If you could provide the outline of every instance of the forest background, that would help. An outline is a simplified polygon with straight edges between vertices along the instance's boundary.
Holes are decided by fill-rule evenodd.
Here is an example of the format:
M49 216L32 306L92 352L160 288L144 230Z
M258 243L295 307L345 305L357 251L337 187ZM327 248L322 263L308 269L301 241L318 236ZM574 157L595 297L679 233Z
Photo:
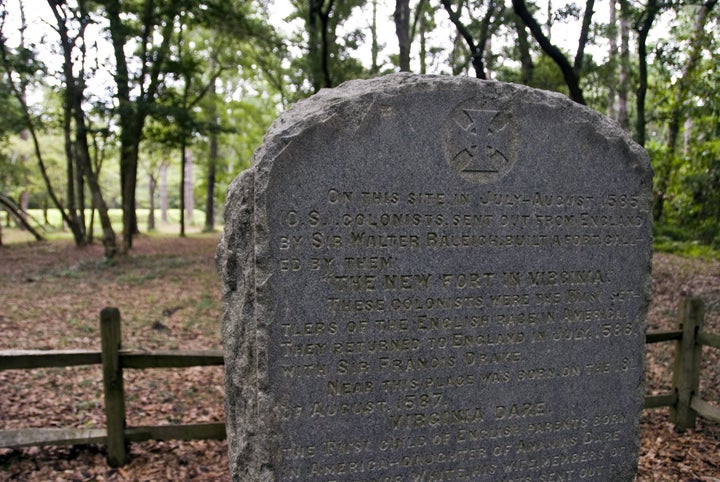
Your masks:
M220 346L218 284L212 261L217 232L185 238L186 229L213 231L221 218L226 187L249 162L270 122L297 100L347 80L403 71L497 79L558 91L613 118L649 151L654 170L655 250L710 255L716 259L654 255L653 303L647 320L650 332L675 329L677 301L681 293L696 293L707 301L706 329L717 334L720 321L720 123L719 56L720 28L717 0L587 0L583 3L547 0L0 0L0 241L13 245L0 251L0 329L3 349L98 348L97 312L110 302L123 312L123 346L142 349L206 349ZM228 476L223 442L133 443L131 464L123 469L108 469L101 449L51 448L0 451L0 480L220 480ZM0 425L103 427L101 374L88 368L0 372L3 395ZM135 374L129 379L128 424L222 421L222 373L203 371ZM663 412L643 411L642 444L638 480L715 480L720 466L720 427L701 420L697 429L679 436ZM648 394L669 390L672 345L648 348ZM703 355L702 398L717 402L720 372L717 354ZM12 243L34 238L71 238L59 243ZM139 232L170 231L181 237L138 236Z
M14 220L39 236L64 225L79 247L100 238L107 258L131 250L136 233L156 228L155 209L159 207L164 222L171 212L182 236L189 221L212 231L221 213L226 186L246 166L270 122L293 102L344 81L398 71L471 76L513 82L558 91L613 118L649 151L655 171L654 213L657 247L716 246L720 241L720 99L718 66L720 30L717 1L671 0L588 0L584 3L518 0L276 0L245 1L237 0L0 0L0 205Z

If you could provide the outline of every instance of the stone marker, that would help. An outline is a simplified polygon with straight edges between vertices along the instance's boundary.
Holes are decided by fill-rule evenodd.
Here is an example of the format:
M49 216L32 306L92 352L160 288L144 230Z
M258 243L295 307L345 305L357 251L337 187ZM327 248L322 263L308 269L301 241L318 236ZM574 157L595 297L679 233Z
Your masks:
M274 122L250 169L237 177L228 194L225 234L217 252L224 283L227 425L232 476L235 481L631 481L637 469L639 418L643 403L644 327L650 291L651 231L651 171L646 153L612 122L562 96L513 85L473 79L400 74L371 80L351 82L299 103Z

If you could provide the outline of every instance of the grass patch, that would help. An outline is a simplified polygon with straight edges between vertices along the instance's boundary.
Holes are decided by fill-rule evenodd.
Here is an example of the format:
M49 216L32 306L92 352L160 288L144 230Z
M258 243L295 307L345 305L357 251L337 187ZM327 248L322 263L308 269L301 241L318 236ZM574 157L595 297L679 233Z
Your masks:
M31 222L47 240L74 240L71 231L64 226L60 212L56 209L47 209L47 218L42 209L28 209L31 218ZM147 227L148 209L136 209L139 230L145 235L154 236L158 235L179 234L179 225L180 217L178 209L168 209L168 222L163 222L160 217L160 211L156 209L156 222L154 231L148 231ZM8 227L3 211L0 211L0 223L2 223L2 244L13 244L31 242L35 240L31 234L15 226ZM203 233L205 215L204 211L195 210L192 217L185 219L186 233ZM122 232L122 209L110 209L109 214L114 231L119 236ZM101 226L96 212L93 232L96 242L100 242L102 235ZM90 215L90 210L86 209L86 222L89 223ZM216 229L220 229L219 225Z
M654 249L658 252L674 254L686 257L713 260L720 260L720 251L709 245L703 244L698 241L691 241L677 240L664 236L655 237L654 244Z

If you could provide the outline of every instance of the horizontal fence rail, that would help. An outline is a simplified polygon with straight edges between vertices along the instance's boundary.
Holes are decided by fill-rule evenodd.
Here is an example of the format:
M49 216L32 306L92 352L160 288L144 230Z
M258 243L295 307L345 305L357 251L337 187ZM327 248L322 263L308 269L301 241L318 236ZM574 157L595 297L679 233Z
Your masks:
M128 461L127 443L151 440L180 440L223 439L226 435L224 423L213 423L125 427L125 399L122 373L124 369L181 368L197 366L217 366L225 364L220 350L202 351L130 351L121 349L120 312L114 308L106 308L101 311L101 350L10 350L0 351L0 370L46 368L91 365L102 365L106 420L106 428L87 429L77 428L37 428L0 431L0 447L21 447L43 445L105 444L108 451L107 459L110 466L122 466ZM720 335L703 332L704 308L702 301L694 298L682 298L680 305L680 330L646 334L646 344L675 341L675 362L673 366L673 390L666 394L646 396L644 409L671 408L671 421L680 429L694 428L697 415L720 423L720 407L698 397L702 346L720 348Z
M102 352L98 350L69 350L59 351L37 350L2 350L0 354L0 370L13 369L27 369L65 367L88 365L100 365L102 361ZM119 357L123 368L139 369L162 368L183 368L197 366L218 366L224 364L222 352L218 350L189 352L163 351L126 351L120 350Z

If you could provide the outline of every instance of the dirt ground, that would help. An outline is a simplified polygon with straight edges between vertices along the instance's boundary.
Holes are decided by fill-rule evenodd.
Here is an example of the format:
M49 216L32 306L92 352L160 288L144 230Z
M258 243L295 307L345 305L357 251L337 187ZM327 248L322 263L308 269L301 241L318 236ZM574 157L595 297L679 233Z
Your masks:
M18 244L0 247L0 349L99 349L99 310L105 306L119 307L123 320L123 347L133 349L166 349L199 350L220 349L220 291L213 260L218 234L185 238L139 236L130 256L111 263L104 263L100 246L79 250L66 242ZM36 447L18 450L0 449L0 480L45 481L208 481L228 479L225 441L151 442L131 444L130 463L120 470L107 467L103 446L57 447ZM0 430L25 427L103 427L102 376L98 366L27 371L14 370L0 371ZM127 425L215 422L223 420L222 367L188 369L125 371ZM696 428L679 434L669 421L667 408L643 412L639 481L693 481L720 482L720 425L700 420ZM676 329L677 307L682 293L701 296L707 304L706 329L720 334L720 262L656 254L654 260L654 297L648 317L649 332ZM647 393L660 394L670 390L673 343L649 345L647 361ZM713 348L704 348L701 397L720 403L720 355Z

